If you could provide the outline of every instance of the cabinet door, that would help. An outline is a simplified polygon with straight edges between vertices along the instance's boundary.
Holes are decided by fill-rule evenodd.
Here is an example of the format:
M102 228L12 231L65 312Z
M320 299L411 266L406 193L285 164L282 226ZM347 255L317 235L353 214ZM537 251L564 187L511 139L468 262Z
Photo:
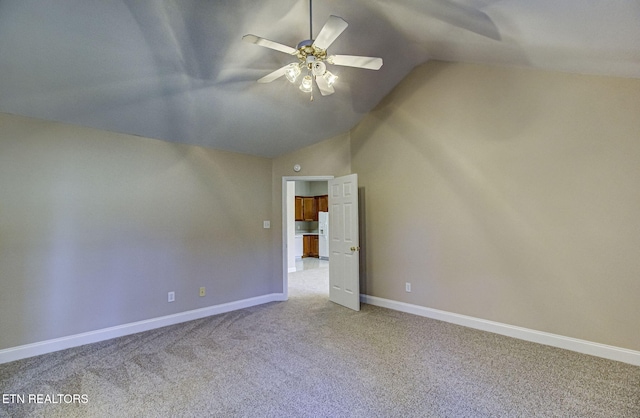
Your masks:
M318 217L317 216L316 201L315 197L303 197L303 215L305 221L317 221Z
M319 212L328 212L328 195L324 195L320 196L316 196L318 211Z
M311 257L319 257L319 240L318 236L311 236L311 247L309 255Z
M304 219L303 204L303 198L299 196L295 196L295 221L303 221Z
M309 257L311 248L311 236L307 235L303 235L303 252L302 257Z
M315 257L315 258L319 257L319 240L317 235L303 235L303 252L302 257Z

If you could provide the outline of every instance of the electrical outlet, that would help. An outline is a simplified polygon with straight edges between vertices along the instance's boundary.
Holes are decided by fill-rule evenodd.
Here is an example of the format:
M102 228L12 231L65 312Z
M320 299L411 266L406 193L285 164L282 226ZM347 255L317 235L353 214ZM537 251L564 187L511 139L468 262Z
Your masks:
M405 288L406 292L411 292L411 284L410 282L406 282L405 284Z
M168 292L168 302L174 302L175 300L175 292L171 291L173 292Z
M206 295L206 291L205 287L200 287L199 294L200 297L204 297Z

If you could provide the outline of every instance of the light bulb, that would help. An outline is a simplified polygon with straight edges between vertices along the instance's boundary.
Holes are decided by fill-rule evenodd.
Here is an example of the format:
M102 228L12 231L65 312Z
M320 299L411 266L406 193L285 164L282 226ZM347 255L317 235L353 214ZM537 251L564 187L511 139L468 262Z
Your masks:
M328 71L327 71L323 74L323 78L327 81L328 86L330 87L337 81L338 77L338 76L335 75Z
M312 80L311 76L308 75L304 77L303 78L299 88L300 88L301 91L308 93L312 92Z
M293 63L286 68L285 73L286 78L292 83L294 83L299 75L300 75L301 71L298 65Z

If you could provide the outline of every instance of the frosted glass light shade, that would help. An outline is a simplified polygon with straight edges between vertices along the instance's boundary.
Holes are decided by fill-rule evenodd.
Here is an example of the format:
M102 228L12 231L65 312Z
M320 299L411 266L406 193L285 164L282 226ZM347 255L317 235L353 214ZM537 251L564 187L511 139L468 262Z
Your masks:
M312 74L315 76L321 76L325 74L326 70L326 65L321 61L317 61L313 63L312 68Z
M330 87L337 81L338 77L338 76L335 75L328 71L327 71L323 74L323 78L327 81L328 86Z
M309 93L312 91L312 80L311 76L308 75L303 78L299 88L300 88L300 90L304 92Z
M290 64L285 71L285 75L288 80L292 83L294 83L299 75L300 75L301 71L298 65L296 64Z

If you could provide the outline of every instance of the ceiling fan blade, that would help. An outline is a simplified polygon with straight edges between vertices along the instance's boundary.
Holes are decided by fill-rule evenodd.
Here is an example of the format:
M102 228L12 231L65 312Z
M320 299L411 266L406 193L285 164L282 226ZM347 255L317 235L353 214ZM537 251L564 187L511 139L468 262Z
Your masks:
M333 87L329 85L327 81L324 77L320 76L315 76L316 84L317 84L320 91L323 96L327 96L333 94L335 91Z
M341 18L333 15L331 15L321 30L314 42L313 45L324 50L326 50L346 28L349 24Z
M343 66L347 66L368 69L372 70L376 70L380 69L383 64L382 58L376 57L357 56L347 55L334 55L329 57L327 61L331 64Z
M292 55L296 55L298 51L294 48L260 37L251 34L247 34L241 39L246 42L254 44L272 49Z
M279 78L284 75L287 68L291 64L288 64L276 70L257 80L258 83L268 83L273 81Z

